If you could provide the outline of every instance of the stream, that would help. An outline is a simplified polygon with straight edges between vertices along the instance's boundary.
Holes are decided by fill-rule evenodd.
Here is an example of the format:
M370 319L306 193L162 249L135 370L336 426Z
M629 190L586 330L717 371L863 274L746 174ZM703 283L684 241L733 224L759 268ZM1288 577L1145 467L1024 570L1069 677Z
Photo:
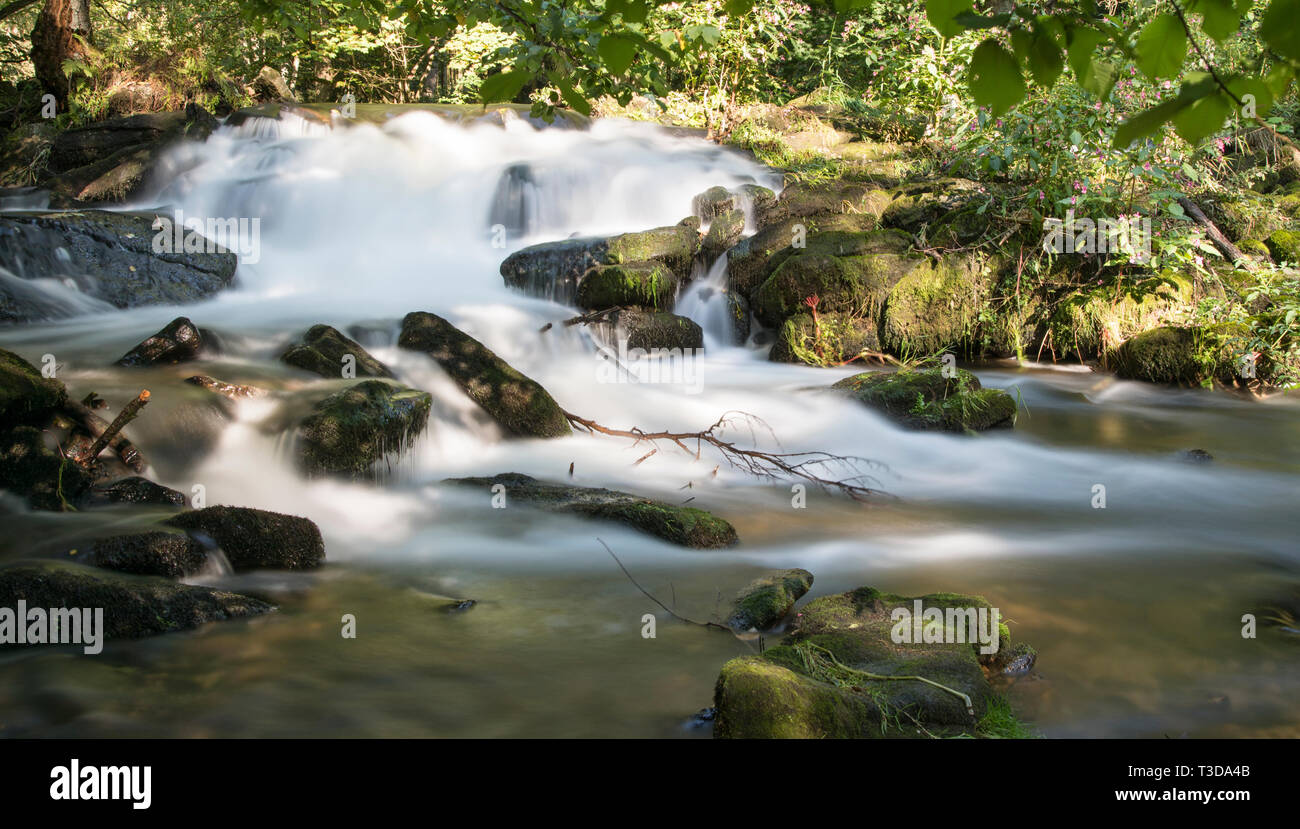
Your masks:
M1005 689L1022 718L1047 737L1300 737L1300 642L1263 627L1255 640L1241 637L1242 615L1300 593L1300 401L1280 396L1264 401L1129 382L1084 367L1008 362L967 366L987 385L1006 389L1022 403L1017 428L973 437L905 431L857 403L819 390L856 371L768 363L764 346L732 346L722 308L723 263L701 264L676 308L706 328L696 384L604 382L592 332L558 324L578 311L507 289L497 269L506 254L535 242L672 225L691 213L691 197L714 185L779 184L780 176L720 146L646 125L598 120L590 130L458 124L418 111L385 122L333 130L291 120L254 120L173 152L165 187L136 208L181 209L188 216L260 217L260 256L239 266L237 286L200 305L102 311L55 284L46 288L68 317L0 330L0 344L35 362L54 353L73 399L94 391L115 402L150 387L155 400L130 429L157 481L188 494L201 485L206 500L308 516L323 530L328 564L314 573L207 574L191 581L275 597L278 613L137 641L112 641L93 659L70 647L0 652L0 736L708 737L692 715L709 705L720 665L759 643L674 621L632 585L597 539L606 542L642 586L683 615L705 620L752 578L771 568L803 567L817 576L809 599L868 585L907 595L947 590L982 595L1000 609L1014 636L1039 650L1036 670ZM285 437L259 429L272 404L249 399L206 456L180 447L168 413L206 393L181 382L192 373L291 390L310 381L275 359L290 339L318 322L349 332L404 382L434 395L428 431L373 484L301 478ZM869 506L810 488L805 508L794 508L790 483L753 479L706 456L659 450L600 435L509 441L427 356L395 347L402 315L420 309L442 315L544 386L565 409L609 426L697 431L734 409L762 418L772 434L736 429L728 438L780 449L866 457L883 497ZM492 509L490 494L439 487L442 478L515 472L566 481L620 489L706 509L732 522L742 542L726 551L685 550L623 527L515 508ZM65 515L26 511L7 502L0 559L62 552L96 536L142 526L147 510L114 508ZM182 313L218 336L224 351L197 364L122 370L111 361ZM1191 447L1211 452L1213 463L1190 464L1178 455ZM477 599L472 610L446 612L446 597ZM356 616L357 638L340 637L342 615ZM657 614L657 637L642 638L645 613ZM1105 486L1105 508L1095 508L1095 485Z

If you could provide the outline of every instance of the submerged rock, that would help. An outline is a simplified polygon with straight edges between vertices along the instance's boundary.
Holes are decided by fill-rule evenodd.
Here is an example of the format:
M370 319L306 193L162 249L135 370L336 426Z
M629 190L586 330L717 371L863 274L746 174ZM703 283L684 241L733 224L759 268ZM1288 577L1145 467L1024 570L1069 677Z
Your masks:
M181 513L166 520L165 524L183 529L202 542L214 544L220 548L235 571L266 569L303 570L320 566L326 557L321 533L313 522L305 518L245 507L214 506Z
M301 341L290 345L280 359L287 364L327 378L339 378L344 376L344 368L351 365L357 377L394 378L391 370L373 357L360 345L331 326L321 324L314 326L306 332Z
M193 628L210 622L254 616L274 610L273 606L257 599L211 588L180 584L167 579L127 575L65 562L43 561L20 561L0 569L0 606L13 608L23 599L29 608L102 608L105 639L135 638Z
M507 504L512 499L549 511L576 514L595 519L617 522L676 544L698 548L717 548L729 546L738 542L735 530L728 522L702 510L669 504L614 490L547 483L519 473L504 473L491 478L479 477L448 479L446 483L482 488L487 493L497 484L504 485Z
M404 318L398 345L403 348L424 352L436 361L470 398L494 419L508 435L520 437L560 437L572 434L572 430L562 409L542 386L513 368L480 342L456 328L443 318L428 312L413 312Z
M135 346L115 363L120 366L135 367L174 364L195 360L205 348L203 333L186 317L178 317L158 332Z
M147 305L192 303L209 297L232 284L237 264L236 254L213 245L200 252L153 252L155 214L81 210L62 212L22 212L0 213L0 265L19 279L0 286L0 322L23 322L80 312L82 305L64 307L47 295L22 289L21 280L46 279L76 283L75 301L97 300L120 309Z
M94 485L89 492L91 498L109 503L120 503L141 504L182 507L186 505L186 498L184 494L139 476L132 476Z
M737 631L766 630L787 616L798 600L810 590L814 580L813 574L804 569L791 569L771 573L757 579L739 592L733 604L733 610L727 621L728 626Z
M433 399L428 393L383 380L367 380L336 393L317 403L311 413L299 422L297 449L299 464L309 475L336 475L357 479L373 477L375 464L391 452L400 452L410 447L425 428Z
M578 306L587 310L601 310L618 306L632 306L658 310L669 310L674 303L678 288L678 279L668 268L657 262L633 262L619 265L596 266L586 273L579 284L576 300Z
M715 689L716 725L714 735L720 738L870 738L919 734L918 725L934 735L982 734L987 726L981 721L997 698L986 678L1006 666L997 655L1010 650L1009 632L998 621L984 598L943 593L911 599L866 587L843 594L820 598L804 606L787 638L761 655L731 659L723 667ZM946 641L912 641L910 616L902 623L895 611L914 612L918 600L924 610L938 609ZM874 679L869 676L919 676L964 695L966 699L916 679ZM980 609L984 610L983 629L957 628L956 618L978 622ZM982 653L981 635L997 647L997 654ZM893 634L900 624L910 628L897 642Z
M953 377L945 377L943 368L858 374L835 383L831 388L845 391L862 403L880 411L902 425L912 429L954 431L978 431L998 427L1009 427L1014 424L1017 408L1015 400L1002 390L982 388L978 378L966 370L953 368Z
M678 349L684 352L688 349L702 349L704 345L702 328L691 319L664 312L651 312L634 309L619 309L609 318L619 339L626 339L626 348L650 351L657 349Z

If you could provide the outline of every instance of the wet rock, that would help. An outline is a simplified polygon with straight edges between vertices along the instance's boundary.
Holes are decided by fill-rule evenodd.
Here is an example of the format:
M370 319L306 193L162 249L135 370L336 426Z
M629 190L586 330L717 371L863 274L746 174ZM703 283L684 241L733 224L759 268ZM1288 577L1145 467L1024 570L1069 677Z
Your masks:
M570 239L530 246L512 254L502 262L500 271L507 285L530 294L573 305L581 278L594 266L653 261L663 265L679 279L688 278L693 258L700 246L700 237L697 229L681 225L676 225L610 237L594 237Z
M869 318L863 318L844 313L819 314L815 324L811 313L791 316L781 326L769 355L770 361L821 366L838 366L866 352L878 353L880 349L875 322Z
M367 380L332 395L317 403L311 413L300 421L298 428L297 454L301 468L310 475L333 475L358 479L374 478L376 464L388 454L409 449L426 426L433 398L427 393L382 380Z
M54 138L49 160L49 167L52 172L63 173L95 164L123 151L169 142L185 137L204 140L218 124L214 118L200 107L192 105L184 110L158 113L145 113L111 119L64 131Z
M181 578L201 572L207 560L207 549L202 543L183 532L155 531L120 535L94 540L78 561L118 572L174 578Z
M731 210L715 217L701 245L701 252L706 261L710 262L736 244L742 238L745 228L745 214L739 210Z
M704 348L703 331L698 324L687 318L663 312L650 312L633 309L619 309L611 317L618 339L626 339L626 348L650 351L657 349L700 349Z
M1211 463L1214 459L1213 455L1204 449L1194 448L1180 451L1178 454L1179 459L1185 462L1197 464Z
M23 599L29 608L103 608L104 637L108 639L136 638L198 627L209 622L255 616L275 610L273 606L256 599L210 588L180 584L163 578L127 575L65 562L34 561L13 563L0 569L0 606L13 608Z
M749 206L749 212L756 216L761 216L776 203L777 197L776 193L770 189L753 183L749 183L740 186L737 191L741 198L742 202L747 202Z
M89 492L91 499L108 503L122 503L185 507L187 499L184 494L139 476L132 476L94 485Z
M252 90L257 100L261 101L294 103L296 99L280 72L270 66L263 66L259 73L252 83Z
M1163 326L1139 333L1129 338L1120 346L1115 355L1115 371L1119 377L1156 383L1175 385L1196 385L1206 376L1197 355L1196 333L1192 329Z
M181 513L166 520L165 524L185 530L200 541L213 543L220 548L235 571L267 569L299 570L316 568L324 562L325 552L321 533L313 522L305 518L250 508L225 506L215 506Z
M15 212L0 214L0 265L19 278L7 285L0 282L0 322L24 322L83 312L86 297L118 308L198 302L230 286L238 261L234 253L214 247L210 252L153 252L155 214L84 210L63 212ZM37 279L68 280L77 287L76 303L63 307L44 294L22 289L24 281Z
M831 388L845 391L858 401L879 411L905 427L922 430L961 431L977 431L1013 425L1017 410L1016 401L1002 390L982 388L977 377L965 370L953 368L953 377L945 377L942 368L859 374L837 382Z
M18 354L0 348L0 431L19 425L34 425L43 423L67 401L67 393L63 383L56 379L43 377L38 369Z
M506 434L519 437L561 437L571 434L572 430L562 409L544 388L509 365L480 342L454 327L447 320L427 312L413 312L404 318L398 345L403 348L424 352L436 361L467 395L495 420Z
M703 221L707 222L737 208L737 199L736 195L723 186L714 186L692 198L692 213Z
M586 273L579 284L576 301L579 307L589 310L601 310L617 306L635 306L658 310L669 310L674 303L678 288L678 278L663 265L655 262L635 262L621 265L596 266Z
M59 453L53 435L49 438L39 429L29 426L20 426L0 434L0 487L26 499L29 506L35 509L62 511L73 510L94 481L93 475L78 464Z
M490 478L479 477L448 479L446 483L481 488L487 494L497 484L504 485L507 504L512 500L553 512L576 514L590 518L620 523L675 544L697 548L717 548L729 546L738 542L735 530L728 522L702 510L669 504L618 491L547 483L519 473L506 473Z
M374 358L359 344L328 325L317 325L309 329L300 342L292 344L281 356L281 360L290 365L327 378L342 378L345 366L351 365L355 372L355 376L393 378L391 370Z
M894 642L897 608L913 612L915 600L865 587L843 594L819 598L803 607L787 638L761 655L735 658L724 665L715 690L716 738L873 738L919 734L914 723L939 736L980 733L979 721L997 699L985 674L997 670L996 654L981 654L976 630L964 641L909 642ZM918 598L923 610L938 609L941 614L992 609L984 598L951 594L934 594ZM888 676L921 676L967 696L971 704L949 692L915 680L874 680L865 674ZM996 635L999 652L1010 647L1009 633L1001 625ZM945 621L943 626L955 635L956 629Z
M891 353L901 355L933 354L945 349L962 347L974 340L982 309L986 306L995 278L995 263L976 254L945 255L937 262L928 260L921 266L911 268L890 287L884 306L879 334L882 346Z
M727 625L736 631L767 630L787 616L798 600L810 590L814 580L813 574L804 569L791 569L770 573L755 580L737 594Z
M1022 676L1031 672L1036 663L1037 651L1026 643L1017 643L1014 647L1009 649L1004 653L1000 649L997 660L993 664L1001 675L1011 677Z
M138 367L176 364L197 359L205 347L203 333L187 317L178 317L154 335L138 344L117 361L116 365L127 367Z

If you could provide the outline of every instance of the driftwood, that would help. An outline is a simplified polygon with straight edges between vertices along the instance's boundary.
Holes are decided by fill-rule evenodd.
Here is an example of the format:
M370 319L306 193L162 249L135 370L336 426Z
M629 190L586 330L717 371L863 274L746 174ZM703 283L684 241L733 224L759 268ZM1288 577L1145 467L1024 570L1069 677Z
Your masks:
M1185 197L1178 197L1178 203L1183 209L1185 213L1204 228L1209 239L1220 251L1228 261L1234 264L1240 261L1249 261L1248 257L1229 240L1206 215L1197 205Z
M109 429L111 424L96 414L84 403L68 401L62 408L62 413L88 435L83 441L74 441L69 451L69 456L78 459L86 457L90 449ZM136 472L142 472L148 464L137 447L119 431L110 435L107 445L112 448L122 462ZM98 396L91 394L86 399L95 402ZM98 456L98 451L92 458Z
M733 442L722 439L718 434L727 428L741 425L748 426L752 434L757 427L772 433L767 424L755 416L744 412L728 411L707 429L695 432L647 432L639 428L614 429L565 411L565 416L573 426L594 433L630 438L637 444L665 441L678 447L687 454L699 459L706 444L716 450L730 466L760 478L777 479L801 479L824 489L837 489L855 500L862 501L885 493L866 485L872 478L861 471L864 466L881 466L876 462L857 456L842 456L824 452L775 453L739 447ZM824 477L816 471L837 466L857 473L842 479ZM687 445L695 442L694 451Z
M115 438L119 437L121 431L139 412L150 400L150 393L147 389L141 391L137 397L127 404L108 426L102 430L86 450L73 459L84 466L92 464L99 455ZM126 458L122 459L138 471L143 468L143 462L136 452L135 458L140 464L139 470Z
M230 384L208 376L200 375L188 377L186 382L196 385L231 399L239 399L265 396L268 392L256 386Z

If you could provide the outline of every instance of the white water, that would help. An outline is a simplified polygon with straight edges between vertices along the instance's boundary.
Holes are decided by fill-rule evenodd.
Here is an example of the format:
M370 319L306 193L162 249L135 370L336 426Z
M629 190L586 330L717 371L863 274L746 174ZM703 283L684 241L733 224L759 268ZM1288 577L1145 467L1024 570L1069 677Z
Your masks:
M599 533L630 563L676 568L677 579L703 565L808 566L822 585L981 591L1019 611L1020 634L1039 645L1099 626L1073 601L1078 591L1118 589L1056 570L1097 560L1136 570L1125 583L1145 585L1153 602L1182 600L1160 594L1169 561L1187 561L1223 581L1249 561L1295 574L1297 421L1294 403L1253 404L1196 392L1176 392L1051 368L981 370L985 383L1018 391L1027 407L1016 431L971 438L901 431L868 409L815 390L851 373L768 363L761 350L730 347L724 301L725 256L684 292L678 310L700 322L707 335L699 394L668 384L603 383L591 336L557 324L577 311L507 290L497 268L507 253L533 242L675 224L690 212L691 197L713 185L778 184L773 174L701 140L675 138L648 126L600 122L590 131L455 126L425 112L337 131L256 121L176 152L173 179L147 206L180 207L187 216L261 218L261 259L238 270L238 287L197 306L104 312L88 306L74 319L3 330L0 341L32 359L55 352L74 396L93 390L112 400L133 392L143 376L105 367L122 352L181 312L222 336L228 351L208 364L145 374L161 405L197 370L234 382L303 385L274 360L287 341L314 323L367 327L366 345L405 382L436 397L428 432L379 486L300 479L283 441L258 427L272 410L267 400L247 402L206 462L159 481L187 492L201 482L211 503L243 504L308 516L323 528L331 561L358 564L444 564L456 560L567 573L610 569L591 537ZM792 510L790 484L764 482L666 448L635 466L648 449L613 438L581 435L553 441L509 441L426 357L394 347L400 317L417 309L442 314L547 388L565 409L611 426L697 430L735 409L760 416L778 438L737 429L727 437L787 451L819 450L872 458L880 487L904 499L867 510L813 491L806 510ZM681 551L628 530L512 510L492 511L487 493L451 492L436 485L444 477L515 471L564 480L571 462L576 484L622 488L710 509L736 523L742 544L719 552ZM493 248L490 220L502 175L525 164L529 175L516 179L528 230ZM1057 676L1074 678L1106 668L1106 640L1094 652L1056 663ZM1188 466L1173 459L1174 449L1206 447L1219 458L1213 466ZM1129 694L1156 708L1168 700L1126 687L1122 671L1100 693ZM168 438L141 419L138 441L146 454ZM1230 623L1246 596L1235 595L1216 611ZM1253 667L1222 681L1245 694ZM1109 487L1105 511L1090 506L1098 482ZM1196 648L1163 640L1173 659ZM1052 716L1074 728L1069 711ZM1116 664L1142 664L1137 653Z

